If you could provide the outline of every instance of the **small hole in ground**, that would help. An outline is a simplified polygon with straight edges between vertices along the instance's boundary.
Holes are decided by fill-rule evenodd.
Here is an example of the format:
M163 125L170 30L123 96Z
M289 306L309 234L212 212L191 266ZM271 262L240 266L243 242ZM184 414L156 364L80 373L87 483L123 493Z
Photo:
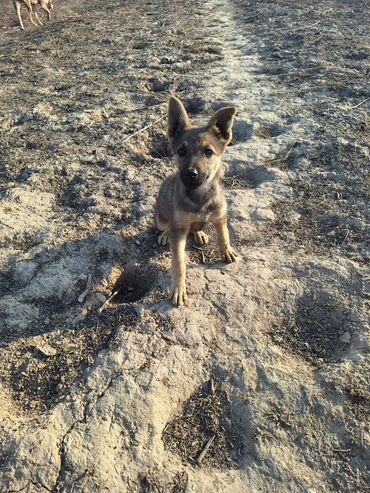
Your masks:
M132 303L141 300L150 289L153 281L153 273L148 270L150 269L134 264L127 264L123 273L116 283L113 289L113 292L118 291L112 300L113 303Z
M235 144L239 142L245 142L251 138L253 132L253 128L252 124L246 121L240 120L236 120L233 126L232 134L233 132L233 144Z
M264 183L273 181L276 176L276 171L263 165L251 166L239 160L230 161L230 167L223 180L224 186L229 189L252 188L256 188Z
M260 138L264 139L268 139L279 136L279 135L283 134L286 130L284 126L277 123L269 124L265 123L267 124L257 124L254 130L254 135Z

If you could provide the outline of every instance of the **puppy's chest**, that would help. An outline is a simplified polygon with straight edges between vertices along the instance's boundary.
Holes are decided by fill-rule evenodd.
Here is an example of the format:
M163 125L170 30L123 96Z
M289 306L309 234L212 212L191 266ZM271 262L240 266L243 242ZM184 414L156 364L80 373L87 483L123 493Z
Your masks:
M212 222L213 222L216 217L215 211L206 211L208 212L203 212L196 214L193 215L190 228L190 231L193 232L202 230L206 225Z

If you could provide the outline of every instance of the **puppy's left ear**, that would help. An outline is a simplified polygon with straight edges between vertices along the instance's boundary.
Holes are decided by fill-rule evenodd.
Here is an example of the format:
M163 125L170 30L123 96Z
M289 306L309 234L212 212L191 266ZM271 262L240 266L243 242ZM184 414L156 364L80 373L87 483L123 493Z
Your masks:
M225 144L226 145L231 141L232 137L232 127L236 111L236 107L224 107L215 112L215 114L211 118L208 124L207 129L214 129L217 136L220 140L226 141Z

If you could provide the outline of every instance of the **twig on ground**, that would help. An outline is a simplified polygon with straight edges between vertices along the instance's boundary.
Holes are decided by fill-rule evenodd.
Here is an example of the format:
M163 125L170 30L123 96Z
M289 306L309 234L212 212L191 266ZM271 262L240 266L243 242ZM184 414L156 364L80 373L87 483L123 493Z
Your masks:
M314 23L307 26L303 26L303 28L308 29L309 29L316 26L317 25L321 22L321 19L320 19Z
M343 245L347 239L349 233L350 232L346 231L345 235L342 241L341 246L343 246Z
M318 320L313 319L311 320L319 327L325 331L327 329L322 325L317 321Z
M347 453L351 451L350 447L349 449L337 449L333 448L332 451L338 453Z
M224 177L224 181L226 186L230 188L234 188L232 187L239 185L237 184L242 185L242 184L238 178L239 178L240 174L236 174L238 175Z
M194 245L194 247L195 249L200 251L201 252L202 262L204 265L205 261L205 257L203 249L204 248L198 247Z
M205 446L201 453L199 455L196 461L199 466L205 457L216 436L217 435L213 435L208 441Z
M357 104L348 108L350 110L358 108L360 106L366 102L370 100L370 97L369 97Z
M136 131L124 139L123 139L122 143L124 143L126 142L138 134L142 133L143 132L153 126L160 121L164 119L167 115L165 114L163 115L151 123L142 128L137 131Z
M100 308L99 307L98 313L100 314L104 310L106 306L119 292L119 290L116 290L108 297Z

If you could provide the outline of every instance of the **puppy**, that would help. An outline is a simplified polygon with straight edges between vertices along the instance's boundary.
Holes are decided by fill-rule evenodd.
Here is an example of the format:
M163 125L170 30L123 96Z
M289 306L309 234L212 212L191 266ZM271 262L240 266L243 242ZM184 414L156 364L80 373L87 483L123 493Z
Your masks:
M45 11L48 16L49 21L51 17L51 10L53 9L53 5L52 0L13 0L13 3L16 10L21 29L24 30L24 27L21 15L21 4L25 5L28 10L30 22L37 27L37 23L33 19L33 7L35 10L35 17L37 21L40 25L44 25L43 24L38 14L37 10L37 6L40 5L41 9Z
M224 107L214 113L207 125L200 127L192 127L187 113L179 99L171 96L168 109L168 137L173 149L177 171L165 179L160 188L156 205L156 221L158 229L162 232L157 241L164 246L169 241L171 245L172 261L172 283L170 295L173 304L179 306L186 302L187 297L185 282L186 273L185 256L185 246L188 233L192 233L197 244L202 246L208 242L208 237L202 229L210 222L215 226L218 237L219 249L225 262L235 262L237 255L230 244L227 223L227 207L221 180L223 173L221 162L221 155L232 138L232 127L236 109L232 107Z

